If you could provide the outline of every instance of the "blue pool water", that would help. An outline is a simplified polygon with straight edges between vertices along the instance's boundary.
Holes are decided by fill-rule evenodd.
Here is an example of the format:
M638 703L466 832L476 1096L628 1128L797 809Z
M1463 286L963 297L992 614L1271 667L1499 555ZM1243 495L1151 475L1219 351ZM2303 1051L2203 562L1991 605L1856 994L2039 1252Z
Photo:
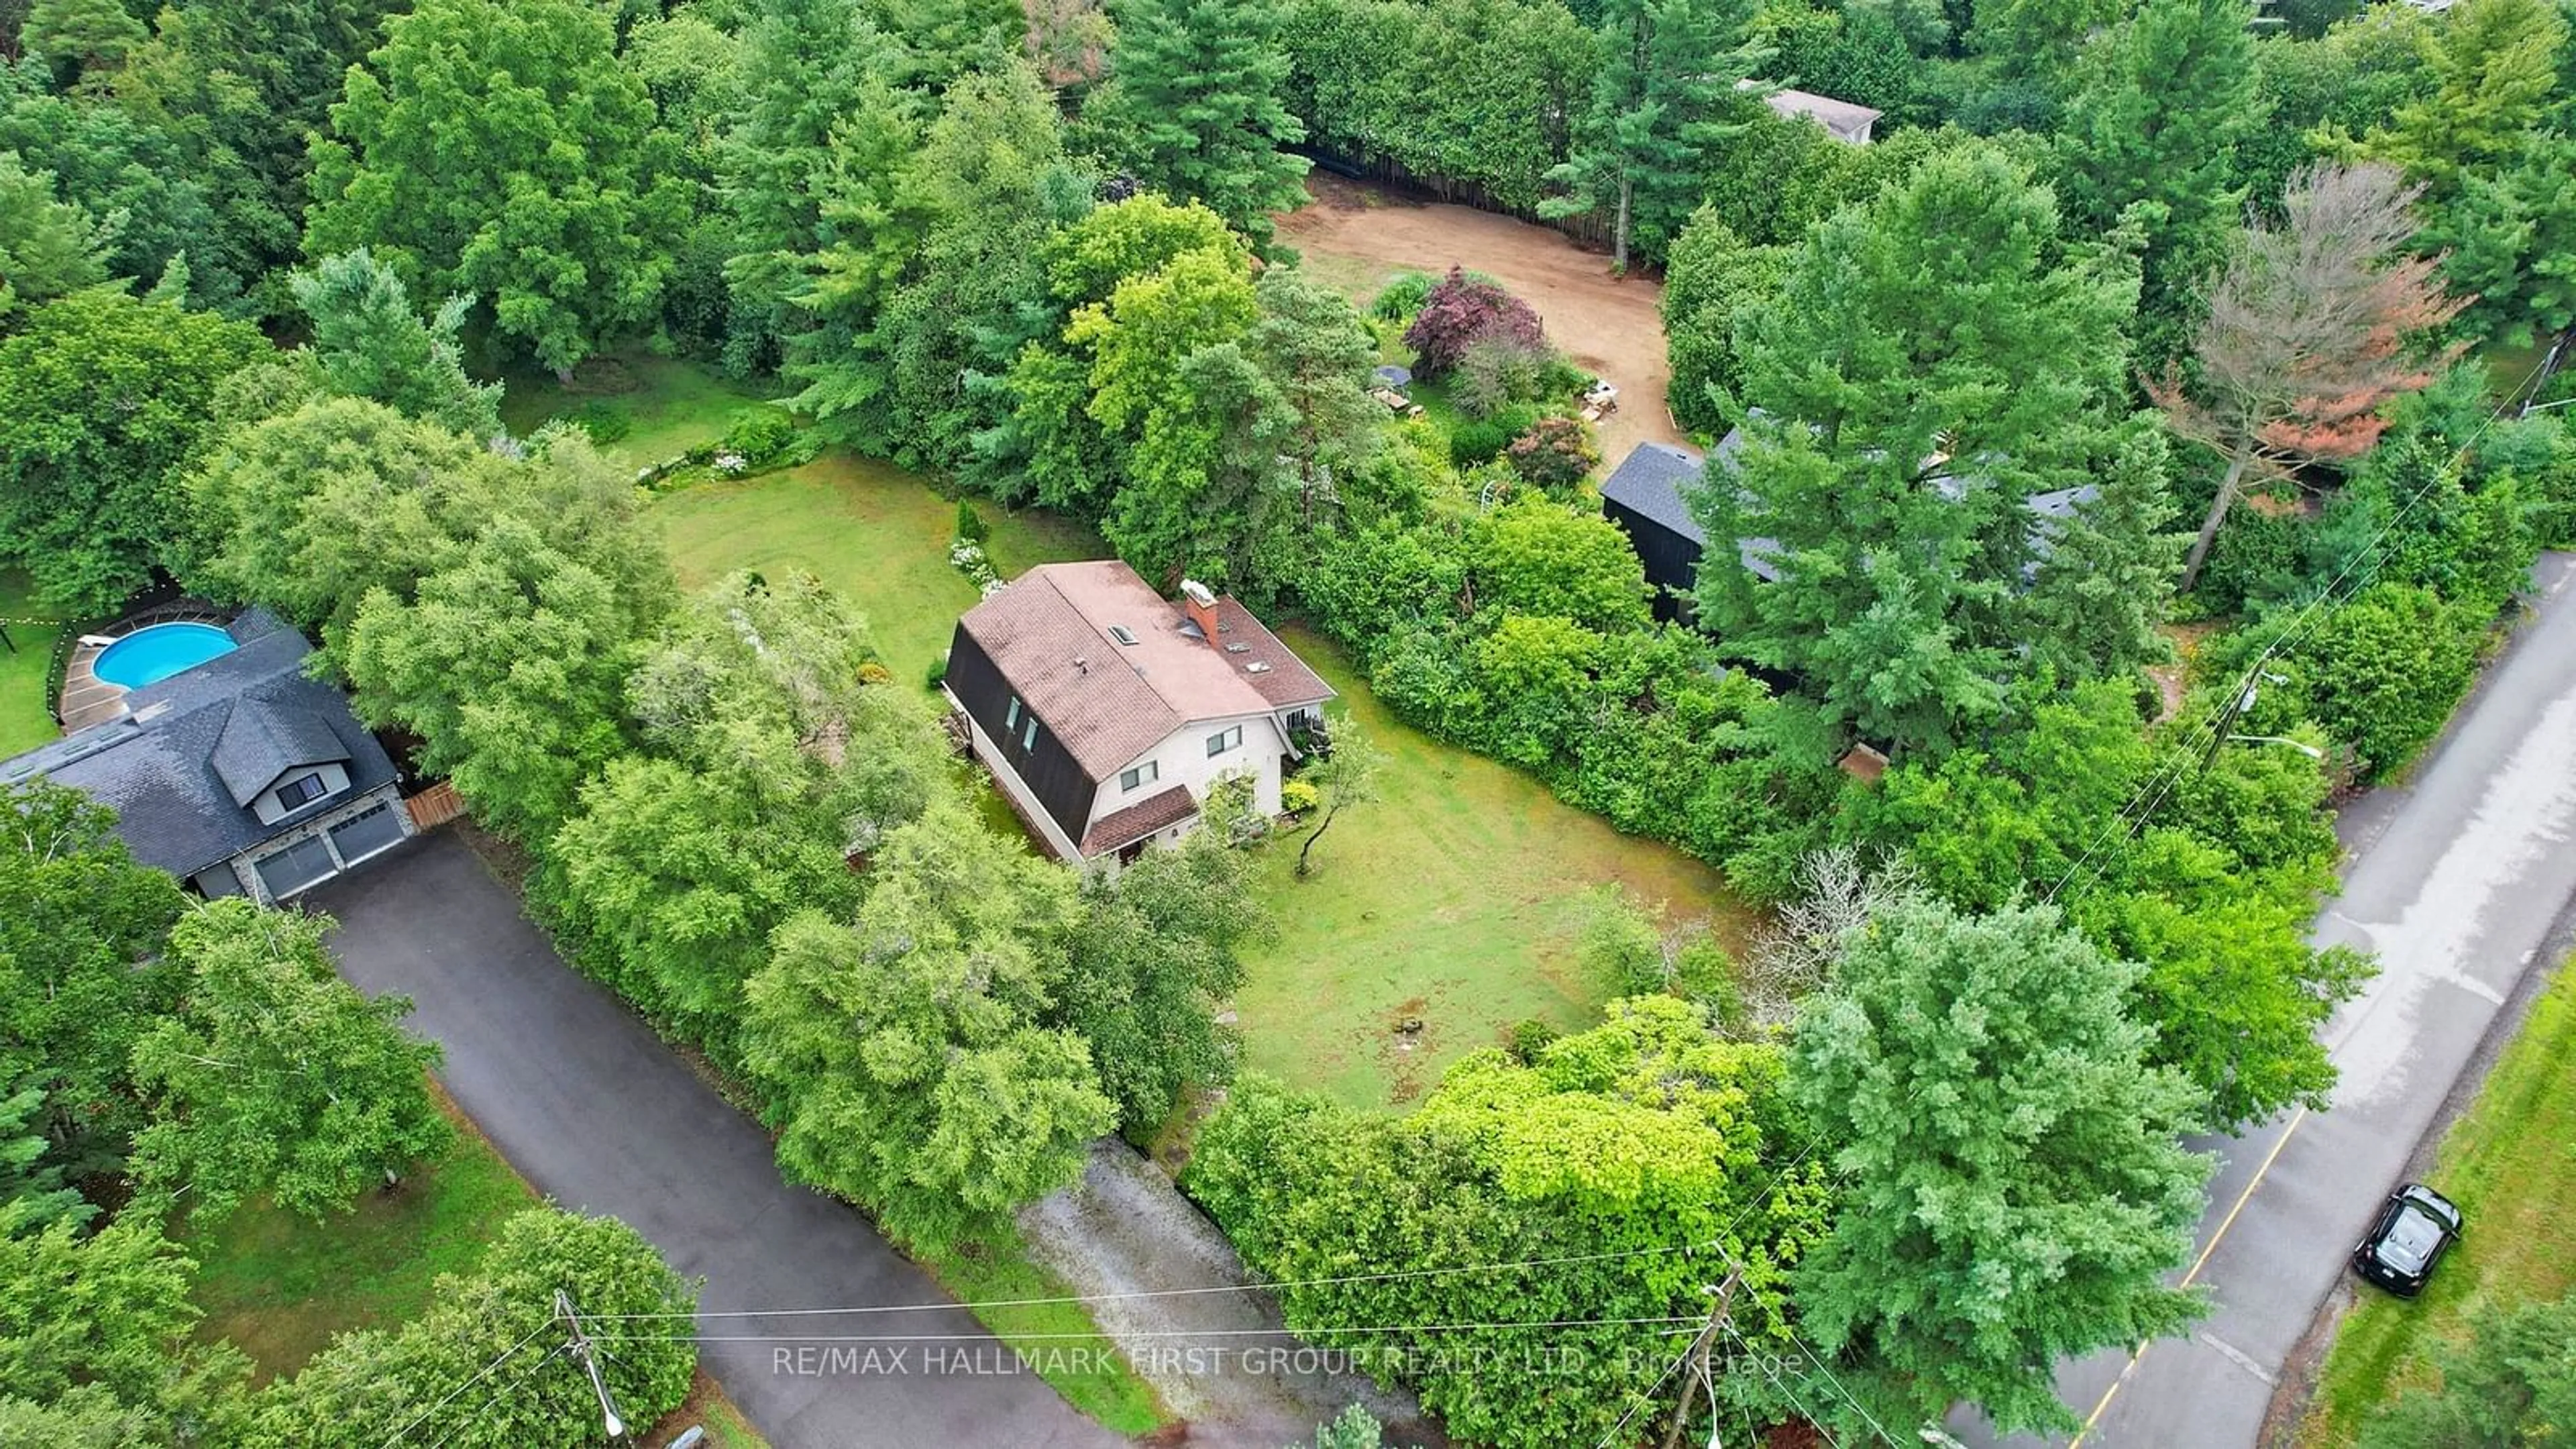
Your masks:
M149 626L108 645L95 659L92 670L99 680L130 689L149 685L234 650L238 646L224 629L198 623L174 623Z

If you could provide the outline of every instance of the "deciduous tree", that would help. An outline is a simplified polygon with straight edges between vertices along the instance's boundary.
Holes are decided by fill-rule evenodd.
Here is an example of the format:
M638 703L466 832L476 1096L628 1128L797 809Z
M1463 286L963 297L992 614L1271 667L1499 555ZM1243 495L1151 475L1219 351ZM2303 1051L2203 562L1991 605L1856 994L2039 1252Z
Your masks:
M621 689L644 641L671 605L672 585L666 563L644 533L632 480L577 439L558 435L543 456L497 477L529 486L517 509L499 508L406 589L381 583L361 598L348 626L343 658L359 714L377 725L398 723L422 737L421 767L449 775L481 819L531 843L545 839L570 816L580 782L624 748ZM562 505L546 513L528 505L548 493Z
M171 1244L149 1216L132 1213L89 1235L65 1220L26 1234L0 1233L0 1383L0 1430L26 1424L36 1436L22 1442L51 1444L240 1443L245 1426L240 1388L249 1364L227 1344L208 1347L191 1342L202 1314L190 1296L197 1265ZM66 1426L89 1432L111 1428L117 1436L106 1441L51 1438Z
M2390 399L2426 386L2438 372L2442 349L2425 338L2457 315L2465 303L2443 293L2435 260L2405 253L2416 226L2410 208L2421 193L2386 166L2322 164L2300 174L2283 200L2283 223L2253 222L2208 298L2207 314L2192 343L2193 374L2172 370L2148 388L2177 434L2215 453L2226 468L2184 564L2180 589L2192 588L2231 508L2248 486L2313 462L2349 460L2369 451L2387 424L2379 411Z
M791 1175L862 1204L900 1242L943 1247L1002 1228L1012 1210L1076 1178L1088 1140L1108 1130L1118 1117L1080 1036L1044 1025L1064 968L1064 935L1078 911L1073 878L976 825L961 802L948 797L888 836L873 862L867 898L849 924L810 911L792 918L776 932L771 960L750 980L743 1038L748 1070L771 1101L781 1161Z
M1826 1192L1782 1103L1779 1047L1716 1042L1700 1009L1665 996L1612 1002L1603 1025L1552 1043L1526 1064L1491 1048L1456 1063L1418 1109L1404 1116L1361 1116L1252 1078L1199 1137L1187 1182L1261 1275L1283 1281L1287 1323L1310 1340L1410 1364L1422 1402L1462 1438L1521 1449L1618 1439L1620 1423L1671 1412L1666 1398L1628 1366L1630 1354L1670 1363L1677 1344L1662 1321L1704 1322L1711 1279L1742 1268L1732 1324L1754 1352L1788 1348L1784 1269L1823 1226ZM1833 1392L1788 1370L1784 1386L1757 1375L1720 1375L1730 1414L1787 1415L1791 1397L1817 1404ZM1353 1274L1330 1265L1379 1261L1400 1254L1408 1272ZM1534 1376L1521 1367L1542 1351L1555 1372ZM1437 1334L1388 1326L1445 1324Z
M254 1433L234 1441L279 1449L345 1438L351 1425L405 1426L428 1442L482 1449L584 1440L600 1432L600 1405L585 1373L530 1341L553 1326L557 1291L571 1296L601 1350L596 1365L611 1397L632 1423L650 1423L675 1409L688 1396L698 1348L686 1328L696 1308L696 1285L675 1273L643 1236L615 1218L587 1217L549 1207L530 1208L505 1220L472 1275L441 1274L425 1311L407 1325L344 1332L288 1379L278 1381L259 1397ZM515 1366L492 1373L467 1395L456 1388L505 1358Z
M136 1177L146 1192L212 1222L255 1193L312 1218L353 1207L361 1195L448 1146L454 1132L430 1096L426 1073L441 1059L437 1044L408 1038L399 1025L411 1005L403 996L364 997L339 977L322 937L334 924L328 917L263 908L239 897L204 904L181 919L172 934L172 952L187 974L177 1014L156 1025L134 1045L134 1072L154 1117L136 1139Z
M315 140L306 249L317 258L369 245L411 285L435 294L471 294L487 300L493 328L563 376L616 333L653 317L690 198L641 81L618 63L609 18L573 0L426 0L387 24L385 44L349 74L345 99L331 108L330 136Z
M102 288L70 294L26 313L20 331L0 340L0 556L27 571L40 595L66 610L83 614L108 608L148 581L154 565L167 556L178 532L178 475L215 426L212 410L217 383L267 350L257 331L245 325Z
M1121 1129L1141 1134L1155 1132L1180 1104L1185 1090L1221 1086L1233 1078L1237 1055L1236 1033L1218 1019L1245 975L1239 948L1266 932L1269 922L1251 892L1252 860L1204 828L1176 847L1152 849L1114 875L1093 875L1084 884L1080 916L1070 934L1070 957L1052 1017L1087 1041L1104 1090L1117 1102Z
M1981 1404L2005 1430L2076 1426L2052 1387L2058 1360L2171 1333L2198 1315L2199 1300L2162 1282L2187 1257L2210 1165L2176 1140L2194 1121L2194 1093L2179 1075L2145 1063L2152 1034L2123 1008L2139 968L2106 957L2064 927L2052 909L2020 907L1974 919L1929 902L1897 902L1845 949L1835 986L1800 1017L1788 1089L1827 1148L1841 1183L1831 1233L1797 1268L1794 1292L1803 1323L1825 1353L1857 1355L1926 1423L1961 1399Z
M49 1164L71 1175L116 1170L141 1117L127 1079L133 1042L177 1002L178 974L159 949L184 900L170 875L135 863L113 829L114 815L75 791L42 781L0 787L0 1083L43 1090L42 1104L30 1122L48 1141Z

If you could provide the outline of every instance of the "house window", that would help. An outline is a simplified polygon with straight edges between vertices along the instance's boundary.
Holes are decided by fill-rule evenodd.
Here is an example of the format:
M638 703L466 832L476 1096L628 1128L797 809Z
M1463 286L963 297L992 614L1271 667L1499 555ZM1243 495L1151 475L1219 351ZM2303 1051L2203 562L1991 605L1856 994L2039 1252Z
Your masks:
M320 773L309 773L277 787L276 793L283 810L292 811L323 797L328 792Z
M1016 696L1011 696L1006 714L1005 729L1006 733L1018 727L1022 712L1022 703Z
M1159 765L1157 761L1149 760L1140 765L1122 772L1120 779L1122 790L1131 792L1143 785L1156 782L1159 775Z
M1038 723L1033 713L1028 716L1023 729L1021 741L1024 750L1032 750L1038 729Z
M1234 726L1211 735L1207 741L1207 754L1212 757L1225 753L1240 746L1242 739L1242 726Z

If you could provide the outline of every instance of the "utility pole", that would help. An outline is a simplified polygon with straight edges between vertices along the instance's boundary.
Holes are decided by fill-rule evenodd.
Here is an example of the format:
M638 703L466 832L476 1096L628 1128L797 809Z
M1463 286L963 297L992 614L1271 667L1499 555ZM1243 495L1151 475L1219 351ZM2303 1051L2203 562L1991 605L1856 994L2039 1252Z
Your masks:
M1722 1282L1707 1290L1714 1296L1710 1319L1694 1339L1687 1357L1691 1373L1708 1395L1711 1415L1710 1449L1720 1449L1717 1407L1709 1368L1711 1353L1716 1339L1730 1324L1732 1299L1742 1280L1742 1268L1732 1267ZM1686 1376L1662 1443L1662 1449L1678 1449L1691 1405L1690 1382Z
M598 1367L596 1351L582 1326L572 1300L566 1291L557 1289L554 1298L556 1316L567 1327L570 1337L567 1346L574 1360L583 1369L593 1388L602 1412L607 1436L613 1442L624 1438L626 1428Z

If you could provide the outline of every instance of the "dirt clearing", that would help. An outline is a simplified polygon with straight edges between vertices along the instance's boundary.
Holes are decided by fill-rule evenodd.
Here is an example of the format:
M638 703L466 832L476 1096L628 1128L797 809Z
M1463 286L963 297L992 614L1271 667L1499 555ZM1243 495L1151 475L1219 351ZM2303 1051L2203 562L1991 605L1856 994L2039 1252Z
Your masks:
M1606 255L1583 250L1561 233L1516 219L1452 204L1422 202L1319 171L1307 179L1313 203L1279 218L1279 237L1302 254L1311 273L1365 305L1394 274L1408 270L1440 275L1454 264L1491 275L1537 310L1551 338L1576 364L1608 379L1620 392L1621 407L1598 428L1606 466L1613 467L1640 441L1690 444L1666 411L1670 372L1658 309L1660 285L1654 281L1613 278Z

